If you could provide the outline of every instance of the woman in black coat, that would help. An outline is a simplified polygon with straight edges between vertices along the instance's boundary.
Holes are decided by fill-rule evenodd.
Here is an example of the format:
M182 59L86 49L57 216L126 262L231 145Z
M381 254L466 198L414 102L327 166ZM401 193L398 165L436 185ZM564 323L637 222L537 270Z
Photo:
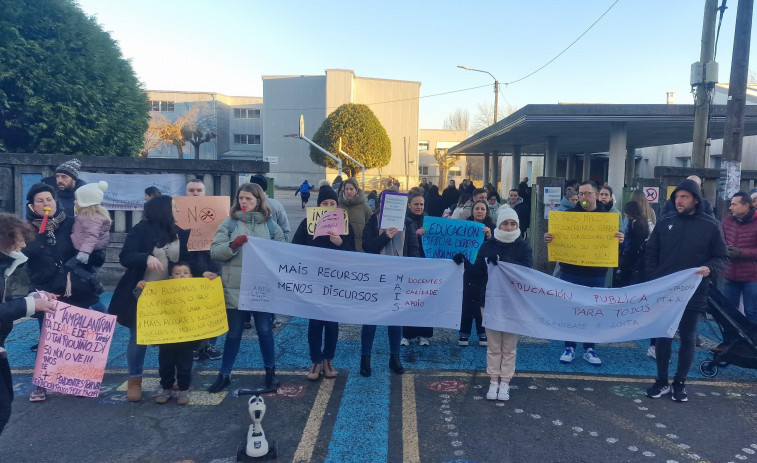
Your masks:
M422 244L423 227L423 223L425 215L425 201L421 191L414 189L408 193L408 206L406 214L406 227L416 230L416 238L419 248L419 257L425 257ZM420 346L429 346L429 340L433 335L433 327L402 326L402 336L401 346L408 346L412 339L418 338Z
M425 203L424 207L427 215L435 217L441 217L444 212L446 206L442 197L439 192L438 185L431 185L425 197Z
M127 361L129 374L127 393L127 401L140 401L142 396L142 377L144 361L147 346L136 344L136 321L137 299L133 292L139 280L154 281L167 279L169 262L193 262L187 248L189 232L176 226L173 214L175 207L171 196L164 195L153 198L146 203L143 218L128 234L119 257L121 265L126 267L126 271L118 283L109 308L109 313L117 316L117 322L130 330L129 343L127 347ZM193 276L201 276L202 272L198 271L193 264L192 272Z

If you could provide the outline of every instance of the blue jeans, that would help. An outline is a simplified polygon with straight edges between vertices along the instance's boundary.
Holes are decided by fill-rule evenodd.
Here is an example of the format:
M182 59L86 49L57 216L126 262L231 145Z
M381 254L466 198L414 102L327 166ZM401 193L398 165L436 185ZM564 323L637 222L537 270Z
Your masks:
M376 330L376 325L363 325L361 331L361 355L371 355L372 347ZM390 350L390 354L395 355L400 354L400 346L402 334L402 328L399 326L389 326L387 327Z
M310 319L308 329L308 341L311 361L314 365L322 363L324 359L329 360L333 360L335 353L338 337L339 327L337 322L325 321Z
M605 275L583 275L568 273L563 269L560 274L559 278L564 281L575 284L590 287L598 287L603 288L605 285ZM575 349L577 342L565 341L565 348L571 347ZM595 343L590 343L584 342L583 345L584 350L595 347Z
M244 329L244 324L247 314L251 313L254 320L255 327L265 368L271 368L275 366L274 355L273 314L265 312L259 312L255 311L249 312L236 309L231 310L227 309L227 315L229 330L226 335L221 365L220 374L226 375L230 375L236 358L240 349L241 342Z
M752 322L757 322L757 282L741 282L724 280L724 296L733 304L734 308L738 308L742 294L745 316Z
M137 337L136 330L136 326L129 328L130 333L129 342L127 346L127 361L129 377L141 377L143 373L144 362L147 346L145 345L138 345L136 342Z

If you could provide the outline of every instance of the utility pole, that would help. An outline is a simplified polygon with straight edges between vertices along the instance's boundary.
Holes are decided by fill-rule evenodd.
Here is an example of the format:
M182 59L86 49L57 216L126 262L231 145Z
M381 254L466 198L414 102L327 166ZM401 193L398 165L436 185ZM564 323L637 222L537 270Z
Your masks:
M716 0L706 0L705 3L701 43L700 60L691 65L691 84L695 89L695 115L691 166L697 168L704 168L706 163L708 143L707 137L710 108L710 94L717 79L717 64L714 60L715 33L718 9Z
M721 178L724 183L721 192L721 214L728 209L724 205L740 188L744 114L748 76L749 58L753 8L754 0L739 0L737 11L729 86L729 92L726 111L726 120L723 139L723 157Z

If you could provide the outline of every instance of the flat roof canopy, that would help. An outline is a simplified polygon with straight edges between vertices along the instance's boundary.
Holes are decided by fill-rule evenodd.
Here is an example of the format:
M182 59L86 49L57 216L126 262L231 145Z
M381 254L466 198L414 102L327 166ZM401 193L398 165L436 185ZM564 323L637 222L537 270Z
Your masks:
M448 154L481 154L496 151L501 154L512 153L514 145L520 145L521 153L526 154L546 153L548 136L557 137L557 153L562 154L598 153L609 151L611 127L613 123L625 123L627 134L626 147L638 148L693 142L694 105L660 105L578 104L558 104L554 105L527 105L506 118L466 139L448 150ZM725 124L726 106L712 105L710 119L710 134L713 139L722 139ZM745 110L744 135L757 135L757 105L746 105Z

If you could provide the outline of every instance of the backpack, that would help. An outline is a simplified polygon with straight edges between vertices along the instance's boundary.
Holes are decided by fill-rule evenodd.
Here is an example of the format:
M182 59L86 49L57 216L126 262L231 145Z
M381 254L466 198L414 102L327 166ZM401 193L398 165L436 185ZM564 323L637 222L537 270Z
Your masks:
M230 240L232 234L235 230L238 224L239 220L235 218L229 217L229 221L228 236ZM275 239L275 231L272 217L271 219L270 217L267 222L266 221L271 240Z

